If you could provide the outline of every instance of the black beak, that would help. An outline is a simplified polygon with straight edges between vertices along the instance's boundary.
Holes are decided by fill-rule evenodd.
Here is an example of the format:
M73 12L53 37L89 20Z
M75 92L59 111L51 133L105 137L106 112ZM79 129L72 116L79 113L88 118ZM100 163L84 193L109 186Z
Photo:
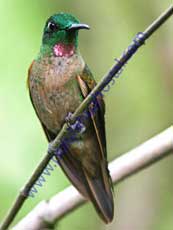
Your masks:
M86 24L79 24L75 23L77 24L73 24L66 30L73 30L86 29L90 29L90 27Z

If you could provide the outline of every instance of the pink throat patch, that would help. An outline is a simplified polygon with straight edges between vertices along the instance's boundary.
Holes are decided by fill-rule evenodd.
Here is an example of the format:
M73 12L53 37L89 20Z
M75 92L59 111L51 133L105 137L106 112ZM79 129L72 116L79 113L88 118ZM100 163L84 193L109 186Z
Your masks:
M75 52L75 48L73 44L68 45L61 43L56 44L53 48L54 54L54 55L58 57L68 57L72 56Z

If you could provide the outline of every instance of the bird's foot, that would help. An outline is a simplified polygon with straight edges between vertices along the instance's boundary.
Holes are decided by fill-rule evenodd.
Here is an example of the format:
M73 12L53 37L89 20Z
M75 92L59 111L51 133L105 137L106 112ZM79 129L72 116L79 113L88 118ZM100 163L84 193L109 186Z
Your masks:
M75 131L76 131L81 134L85 132L86 128L85 125L78 120L76 120L74 124L71 125L71 128Z
M85 126L81 121L80 117L76 119L76 120L73 124L72 121L71 123L73 114L70 112L69 112L65 119L66 122L69 129L73 131L75 131L81 134L84 132L85 132L86 128Z
M73 113L69 112L65 118L66 123L68 127L70 127L72 123L72 119Z

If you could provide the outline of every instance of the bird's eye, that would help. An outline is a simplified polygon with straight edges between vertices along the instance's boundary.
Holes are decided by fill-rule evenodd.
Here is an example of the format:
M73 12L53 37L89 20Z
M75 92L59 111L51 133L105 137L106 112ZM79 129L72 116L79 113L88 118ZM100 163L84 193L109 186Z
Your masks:
M58 28L56 24L52 22L49 22L47 28L52 32L57 30Z

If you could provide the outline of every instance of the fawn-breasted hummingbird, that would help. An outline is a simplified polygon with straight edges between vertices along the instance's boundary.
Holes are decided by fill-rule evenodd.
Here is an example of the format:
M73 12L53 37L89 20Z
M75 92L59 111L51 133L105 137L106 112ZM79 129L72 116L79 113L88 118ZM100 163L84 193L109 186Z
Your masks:
M47 20L44 30L40 51L37 57L32 63L29 69L28 84L31 100L34 108L43 128L49 142L53 141L62 127L66 120L67 115L74 112L91 90L95 87L96 83L91 72L80 54L78 47L78 31L81 29L89 29L89 25L82 24L72 15L64 13L60 13L52 16ZM107 223L112 221L114 213L114 208L112 190L112 183L108 168L106 148L105 123L104 120L105 108L103 99L100 95L96 97L97 109L93 114L88 106L88 113L90 114L84 122L85 130L63 149L63 154L56 156L58 163L71 182L85 198L91 200L96 210L102 219Z

